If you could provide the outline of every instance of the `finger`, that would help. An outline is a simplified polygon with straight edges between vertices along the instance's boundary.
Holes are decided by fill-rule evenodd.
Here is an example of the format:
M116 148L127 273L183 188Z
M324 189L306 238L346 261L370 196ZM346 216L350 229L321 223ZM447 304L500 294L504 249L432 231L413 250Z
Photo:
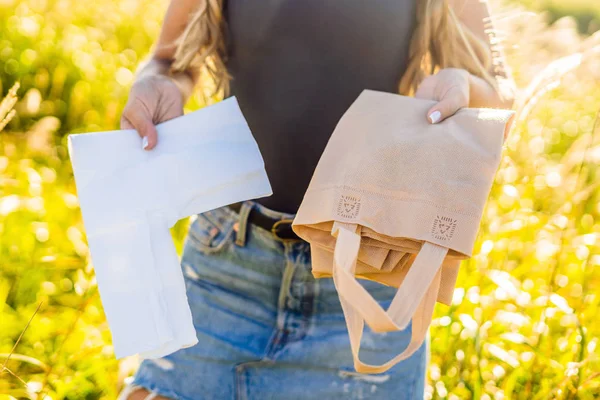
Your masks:
M183 115L183 100L180 91L175 86L173 91L165 91L165 95L161 96L160 95L158 107L156 108L159 113L155 121L159 122L163 122Z
M120 129L124 130L129 129L135 129L134 127L125 116L126 115L122 115L120 122Z
M182 106L177 104L173 104L173 105L164 108L164 113L160 115L158 121L163 122L167 121L172 119L183 115L183 108Z
M142 143L142 147L146 150L151 150L156 146L157 142L157 132L155 127L152 121L151 117L142 111L138 110L124 113L124 117L138 133L143 139Z
M440 122L449 117L453 115L461 108L467 104L462 98L463 96L457 91L448 91L446 95L435 105L427 112L427 117L430 123L435 124Z
M415 98L428 99L432 100L435 99L435 82L432 76L429 76L424 79L418 87L416 91L414 96Z

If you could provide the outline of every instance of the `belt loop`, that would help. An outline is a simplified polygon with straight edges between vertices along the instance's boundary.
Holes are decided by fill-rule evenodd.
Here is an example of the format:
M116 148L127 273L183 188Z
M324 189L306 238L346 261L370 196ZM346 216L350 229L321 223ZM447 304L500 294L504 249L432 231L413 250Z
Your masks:
M248 201L244 201L239 211L238 228L236 235L236 240L235 242L237 246L244 247L246 243L247 228L249 215L253 207L253 203Z

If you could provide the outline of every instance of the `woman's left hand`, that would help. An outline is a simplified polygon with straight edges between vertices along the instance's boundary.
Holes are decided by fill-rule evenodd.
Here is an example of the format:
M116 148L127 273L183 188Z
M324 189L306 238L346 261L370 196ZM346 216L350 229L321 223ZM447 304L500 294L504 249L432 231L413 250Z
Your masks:
M427 113L427 118L430 123L438 123L451 116L461 108L469 106L470 96L470 73L463 69L451 68L446 68L433 75L426 77L419 86L415 94L415 98L420 98L439 101Z

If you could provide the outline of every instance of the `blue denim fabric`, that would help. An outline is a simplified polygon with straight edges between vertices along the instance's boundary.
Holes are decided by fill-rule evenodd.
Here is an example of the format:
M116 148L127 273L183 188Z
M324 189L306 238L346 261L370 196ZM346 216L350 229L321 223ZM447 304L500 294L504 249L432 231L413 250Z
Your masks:
M226 207L199 214L192 223L183 248L182 267L199 343L158 360L144 360L136 374L133 383L170 398L188 400L213 399L383 399L408 400L423 399L426 366L428 356L427 342L411 357L382 375L365 375L354 372L348 336L339 300L331 279L314 279L311 274L310 246L304 242L279 242L266 229L247 223L247 214L250 209L279 218L292 218L293 215L275 212L253 202L246 202L239 214ZM405 331L382 334L372 333L367 327L362 341L361 358L367 362L380 364L400 352L410 342L410 326ZM391 300L396 289L365 280L362 284L386 307Z

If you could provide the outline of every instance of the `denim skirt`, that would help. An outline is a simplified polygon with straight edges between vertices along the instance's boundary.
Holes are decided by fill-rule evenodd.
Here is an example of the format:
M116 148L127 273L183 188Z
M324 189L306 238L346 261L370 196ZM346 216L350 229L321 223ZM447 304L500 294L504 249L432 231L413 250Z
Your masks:
M349 341L343 313L331 278L314 279L311 273L310 245L302 241L279 241L267 230L248 222L249 212L259 212L278 219L294 217L290 214L276 212L254 202L244 202L239 214L227 206L194 216L185 243L181 262L188 297L199 342L195 346L183 349L163 358L142 361L132 383L164 397L185 400L210 399L279 399L352 399L423 400L429 339L410 357L383 374L365 375L354 372ZM366 327L361 346L361 360L371 363L383 363L404 349L411 340L410 324L407 330L382 334L372 332ZM384 306L388 307L396 289L368 281L362 281L363 286Z

